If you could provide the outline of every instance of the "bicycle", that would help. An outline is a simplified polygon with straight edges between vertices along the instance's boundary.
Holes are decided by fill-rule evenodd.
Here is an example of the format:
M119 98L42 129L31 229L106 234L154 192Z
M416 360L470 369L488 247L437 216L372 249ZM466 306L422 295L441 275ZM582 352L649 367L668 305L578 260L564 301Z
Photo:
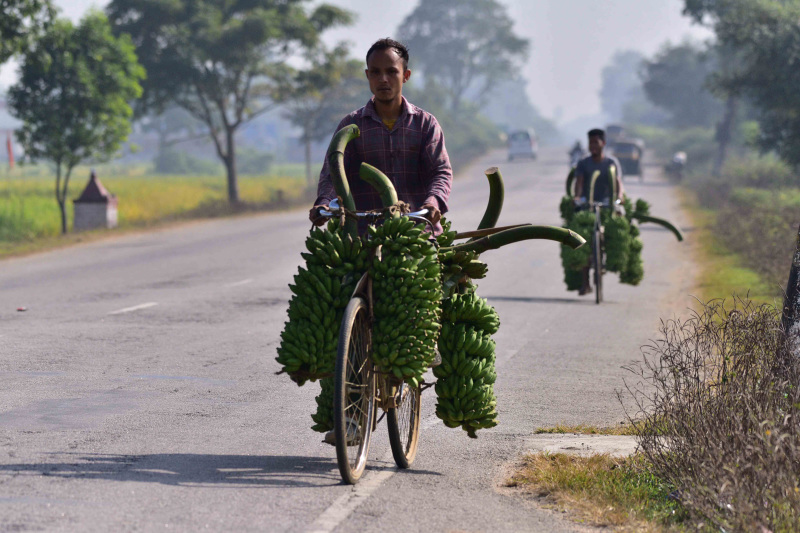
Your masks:
M593 202L591 206L594 213L594 223L591 242L591 256L590 266L593 271L593 275L595 287L595 296L596 304L601 304L603 297L603 286L602 281L605 270L604 266L605 262L604 231L601 220L601 209L608 206L608 202Z
M334 415L334 434L336 438L337 463L341 476L346 483L355 484L364 472L372 433L385 415L387 421L390 444L395 462L399 468L409 468L416 456L419 439L422 385L413 388L393 375L385 375L378 372L372 360L373 294L372 278L369 270L362 275L345 309L339 333L335 370ZM342 214L335 200L328 209L320 211L321 216L334 217ZM431 222L424 218L427 208L405 215L432 226ZM373 213L356 213L357 217L367 219L370 223L377 222L384 215ZM384 415L377 420L377 406L384 410ZM378 246L372 254L380 258L381 250Z
M602 224L602 209L611 207L608 201L600 202L593 202L585 204L592 210L594 217L594 221L591 239L591 253L589 266L592 271L592 278L595 288L595 298L596 304L600 304L603 299L603 276L605 273L605 263L606 257L604 228ZM616 200L614 204L616 210L620 207L621 200Z

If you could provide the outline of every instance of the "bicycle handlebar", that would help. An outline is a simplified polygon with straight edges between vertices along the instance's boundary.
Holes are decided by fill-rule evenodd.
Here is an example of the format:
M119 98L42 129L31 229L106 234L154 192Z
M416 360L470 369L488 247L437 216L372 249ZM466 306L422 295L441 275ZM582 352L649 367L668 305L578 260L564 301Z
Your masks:
M338 205L338 202L335 200L331 202L328 210L322 209L319 210L320 215L326 217L330 218L341 215L342 211ZM409 218L424 218L424 215L428 214L429 210L425 208L417 211L406 214ZM370 216L379 216L379 213L361 212L356 212L356 216L360 218L366 218Z

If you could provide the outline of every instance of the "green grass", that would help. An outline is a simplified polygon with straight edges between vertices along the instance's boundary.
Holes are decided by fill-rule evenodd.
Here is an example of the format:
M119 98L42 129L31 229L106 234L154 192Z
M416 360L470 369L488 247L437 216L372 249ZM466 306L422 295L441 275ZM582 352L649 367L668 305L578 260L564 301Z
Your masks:
M697 264L699 269L695 296L703 302L720 298L730 298L733 293L743 296L749 294L749 298L756 303L775 303L775 288L766 282L759 274L745 266L742 258L725 247L715 236L713 230L716 223L717 213L713 210L701 207L695 195L690 190L682 189L681 194L682 205L691 218L694 229L692 241Z
M626 458L614 458L607 455L596 455L585 457L563 454L538 453L526 455L519 468L506 485L519 488L546 500L560 510L567 510L575 521L613 528L617 531L663 531L678 530L687 516L680 503L668 497L673 488L662 483L651 473L643 456L637 455Z
M309 192L305 188L303 165L276 165L269 176L239 176L240 207L232 208L228 202L225 176L164 176L148 175L146 166L108 166L98 168L98 176L106 188L118 198L119 230L143 228L177 221L224 216L246 212L283 208L308 201ZM23 167L0 175L0 257L9 256L95 238L106 233L92 232L81 235L60 236L60 214L54 195L54 178L47 167L40 165L32 167ZM72 216L72 199L77 198L88 180L89 168L79 168L74 171L68 196L68 216L70 227ZM278 191L282 192L283 202L278 202Z

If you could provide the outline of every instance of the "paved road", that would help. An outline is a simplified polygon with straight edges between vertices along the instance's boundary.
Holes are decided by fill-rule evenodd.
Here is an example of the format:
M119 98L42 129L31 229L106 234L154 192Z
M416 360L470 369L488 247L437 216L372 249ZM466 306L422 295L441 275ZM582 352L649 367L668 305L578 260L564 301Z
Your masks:
M687 249L658 227L644 229L646 278L639 288L623 286L607 277L606 303L600 306L564 290L556 243L535 241L484 254L491 271L479 290L498 310L504 325L497 337L499 426L471 441L462 431L447 429L433 415L433 392L424 397L422 446L412 471L394 470L383 424L371 451L371 467L356 489L340 484L333 451L310 428L317 384L299 388L277 372L274 355L289 296L287 284L295 272L308 225L301 212L206 222L0 262L0 530L123 531L175 530L296 531L574 531L579 527L499 490L508 468L525 450L535 428L559 423L614 424L624 419L614 391L622 385L622 365L638 356L638 347L655 333L660 317L677 313L690 304L691 263ZM562 191L566 158L562 150L548 150L539 161L506 163L500 154L485 158L457 180L452 198L453 221L458 229L474 229L482 213L488 189L481 169L499 163L506 179L506 207L499 223L559 223L557 208ZM683 222L672 190L651 171L644 184L629 183L629 193L652 201L654 213Z

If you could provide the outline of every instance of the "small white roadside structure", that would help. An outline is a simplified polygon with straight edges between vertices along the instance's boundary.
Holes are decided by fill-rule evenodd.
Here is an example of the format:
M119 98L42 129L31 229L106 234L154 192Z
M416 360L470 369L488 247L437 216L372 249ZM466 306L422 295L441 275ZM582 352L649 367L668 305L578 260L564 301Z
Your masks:
M106 190L97 177L93 169L89 181L79 198L73 200L74 214L73 231L80 231L104 228L108 229L117 227L118 218L117 209L117 198Z

